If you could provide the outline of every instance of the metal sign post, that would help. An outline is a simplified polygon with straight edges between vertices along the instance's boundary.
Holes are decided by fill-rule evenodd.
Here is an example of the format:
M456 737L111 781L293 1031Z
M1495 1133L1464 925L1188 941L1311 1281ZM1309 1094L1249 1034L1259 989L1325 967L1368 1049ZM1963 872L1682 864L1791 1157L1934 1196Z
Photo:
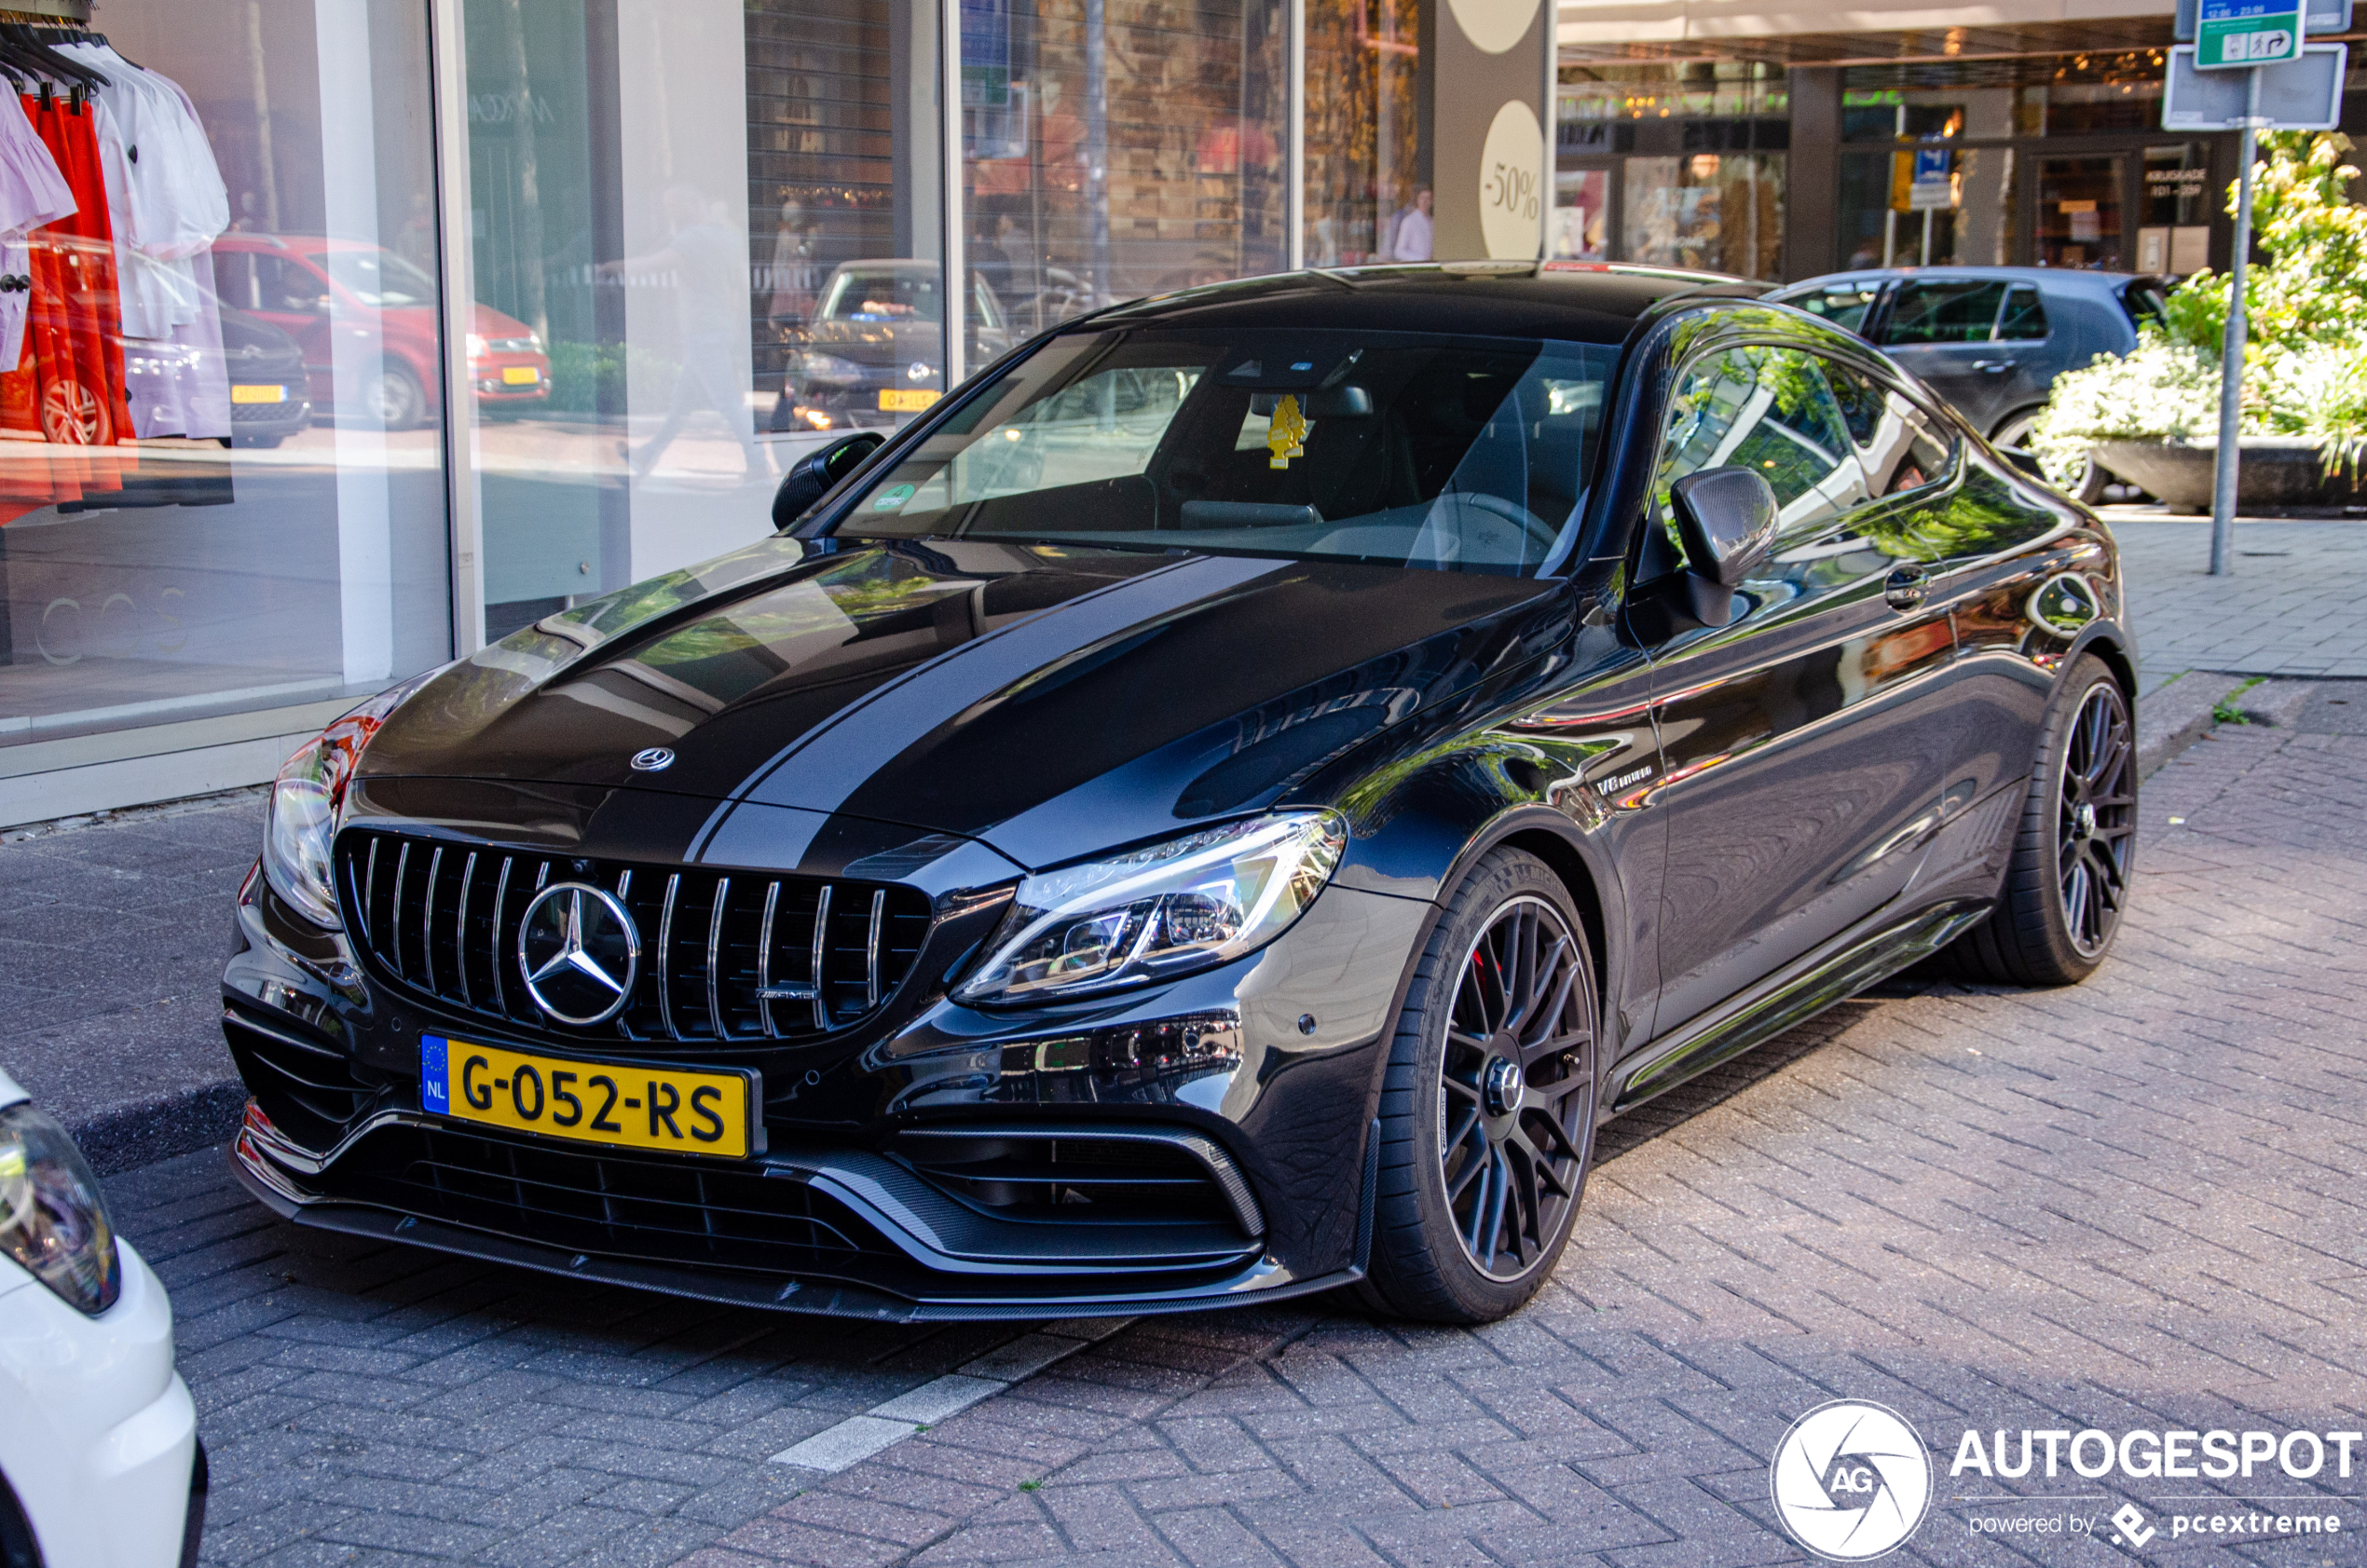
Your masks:
M2352 0L2178 0L2173 34L2184 42L2171 50L2165 85L2163 128L2173 130L2237 129L2241 131L2236 231L2223 350L2219 432L2215 461L2210 574L2228 575L2240 467L2241 386L2247 325L2245 301L2252 213L2252 181L2259 130L2331 130L2339 122L2347 62L2347 46L2305 46L2303 34L2348 30Z
M2223 335L2219 434L2215 463L2210 575L2228 574L2240 459L2240 404L2246 323L2245 294L2251 225L2253 167L2256 152L2260 72L2256 67L2247 72L2247 114L2241 122L2238 192L2229 302Z

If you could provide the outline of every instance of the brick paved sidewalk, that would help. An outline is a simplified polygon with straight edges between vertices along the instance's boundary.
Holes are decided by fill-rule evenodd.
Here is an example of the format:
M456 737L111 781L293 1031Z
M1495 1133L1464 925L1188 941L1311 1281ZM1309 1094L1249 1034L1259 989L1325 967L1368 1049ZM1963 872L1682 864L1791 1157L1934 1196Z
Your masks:
M1481 1332L1383 1327L1317 1306L1147 1321L833 1478L766 1463L786 1445L952 1368L1023 1325L931 1331L746 1314L564 1283L297 1231L241 1199L213 1152L112 1180L123 1224L171 1285L216 1478L208 1563L901 1563L1696 1565L1799 1560L1769 1521L1767 1454L1789 1421L1828 1397L1871 1397L1902 1411L1946 1460L1963 1427L2367 1426L2362 1081L2367 1083L2367 736L2221 729L2149 785L2141 903L2112 964L2075 990L1977 993L1944 985L1854 1002L1610 1129L1568 1258L1532 1310ZM2110 1547L1969 1540L1967 1508L1943 1477L1932 1517L1904 1557L1936 1562L2102 1561ZM2367 1561L2357 1538L2180 1547L2178 1562ZM2358 1500L2367 1478L2280 1485ZM2094 1516L2152 1492L2120 1481Z

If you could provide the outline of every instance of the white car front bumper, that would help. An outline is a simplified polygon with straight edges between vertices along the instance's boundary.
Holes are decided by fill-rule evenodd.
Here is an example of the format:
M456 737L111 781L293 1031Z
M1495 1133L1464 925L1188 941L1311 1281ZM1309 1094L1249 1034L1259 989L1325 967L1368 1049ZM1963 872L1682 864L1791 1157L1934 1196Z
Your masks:
M198 1456L195 1404L175 1369L171 1309L164 1288L130 1246L120 1242L122 1293L110 1309L94 1319L74 1310L10 1260L0 1259L0 1471L32 1527L45 1568L172 1568L195 1544Z

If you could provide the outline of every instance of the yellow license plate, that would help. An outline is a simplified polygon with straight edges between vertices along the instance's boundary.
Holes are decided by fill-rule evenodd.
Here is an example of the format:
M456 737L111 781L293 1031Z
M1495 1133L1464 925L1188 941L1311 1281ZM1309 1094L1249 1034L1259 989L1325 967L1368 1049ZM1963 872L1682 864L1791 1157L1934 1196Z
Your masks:
M286 389L280 385L239 384L231 387L231 402L243 404L280 403L287 401Z
M880 390L878 405L881 410L895 412L916 412L927 410L942 394L935 389L888 389Z
M752 1152L752 1129L759 1127L759 1077L752 1070L689 1070L634 1063L562 1058L421 1034L421 1101L424 1111L465 1122L559 1139L634 1149L744 1158Z
M539 383L540 373L534 366L511 366L502 368L501 380L505 385L519 386L530 386Z

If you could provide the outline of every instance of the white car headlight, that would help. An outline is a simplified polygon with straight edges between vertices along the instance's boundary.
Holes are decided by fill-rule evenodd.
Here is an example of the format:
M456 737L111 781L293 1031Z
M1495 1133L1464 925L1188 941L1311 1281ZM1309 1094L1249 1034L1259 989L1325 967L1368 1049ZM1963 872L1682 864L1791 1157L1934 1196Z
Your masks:
M1021 883L1006 916L986 946L987 959L953 993L963 1002L1052 1002L1144 985L1233 960L1275 939L1290 927L1327 883L1347 843L1347 825L1336 814L1317 811L1238 821L1100 859L1030 876Z
M445 668L441 666L399 684L343 716L291 756L279 772L267 808L262 863L272 889L308 921L328 931L342 928L330 861L330 844L339 820L351 773L370 738L396 706Z
M116 1241L97 1180L70 1137L52 1118L23 1102L0 1111L0 1248L70 1305L93 1317L111 1308L120 1292L121 1271Z

